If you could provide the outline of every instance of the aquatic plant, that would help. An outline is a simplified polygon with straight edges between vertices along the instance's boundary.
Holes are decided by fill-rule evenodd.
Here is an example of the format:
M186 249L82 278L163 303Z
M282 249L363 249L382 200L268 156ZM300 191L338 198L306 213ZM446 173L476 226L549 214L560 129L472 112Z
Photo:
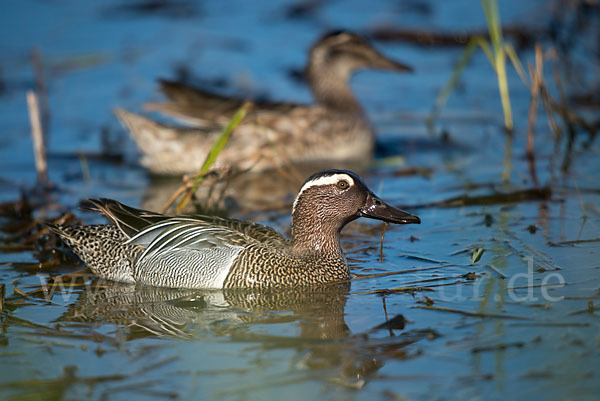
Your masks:
M464 69L472 57L475 50L480 47L486 55L496 74L504 118L504 125L507 131L507 141L505 153L504 169L502 179L507 182L510 176L511 165L513 120L508 83L506 73L506 58L508 57L520 76L524 76L522 65L512 45L504 42L498 8L496 0L481 0L482 7L484 12L489 33L489 41L482 36L474 36L470 39L454 67L450 77L438 95L433 109L428 119L427 124L431 133L433 129L433 124L457 84Z

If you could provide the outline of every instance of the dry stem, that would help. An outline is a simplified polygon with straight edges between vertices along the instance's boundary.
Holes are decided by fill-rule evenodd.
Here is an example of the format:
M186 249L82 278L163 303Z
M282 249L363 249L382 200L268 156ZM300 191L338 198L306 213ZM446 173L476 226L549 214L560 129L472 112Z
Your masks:
M27 91L27 99L31 128L32 138L33 138L35 162L39 180L45 183L47 180L47 167L46 152L42 127L39 108L38 98L34 91Z

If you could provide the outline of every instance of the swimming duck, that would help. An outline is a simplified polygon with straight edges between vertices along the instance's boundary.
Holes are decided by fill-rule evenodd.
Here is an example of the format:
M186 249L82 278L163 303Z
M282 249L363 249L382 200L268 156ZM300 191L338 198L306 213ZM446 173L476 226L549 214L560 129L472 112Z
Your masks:
M215 167L230 166L260 171L291 163L303 163L347 161L364 164L372 158L374 147L374 134L359 103L351 92L348 81L355 71L368 68L396 71L411 71L410 67L390 59L375 50L366 40L351 32L339 31L322 36L311 48L304 72L315 100L316 105L264 102L255 102L251 112L238 127L217 160ZM160 123L122 109L117 109L114 113L131 134L142 153L141 163L153 173L163 175L178 175L198 171L216 138L245 101L221 96L173 82L161 81L161 88L168 102L147 104L147 108L175 118L190 125L184 127Z
M349 279L349 269L340 244L340 232L346 224L360 217L365 217L398 224L420 223L420 218L386 204L370 190L357 174L344 170L325 170L317 173L308 178L301 188L293 204L291 239L286 238L273 229L259 224L211 216L190 215L173 217L129 207L113 200L103 199L91 201L95 208L106 216L112 224L85 226L49 225L95 274L106 279L134 284L182 288L244 288L289 287L330 283Z

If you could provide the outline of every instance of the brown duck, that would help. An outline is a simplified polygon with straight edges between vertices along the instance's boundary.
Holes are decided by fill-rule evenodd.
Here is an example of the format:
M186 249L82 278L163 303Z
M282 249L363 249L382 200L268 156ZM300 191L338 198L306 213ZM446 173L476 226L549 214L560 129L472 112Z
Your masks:
M320 38L310 50L305 74L316 103L312 105L284 103L256 102L251 112L237 128L235 133L219 156L215 166L231 166L259 171L290 163L299 164L310 164L324 162L345 162L365 164L372 158L374 146L374 134L360 105L352 93L348 81L355 71L368 68L396 71L411 71L410 67L392 60L378 52L366 40L355 34L343 31L330 33ZM141 163L155 174L172 175L194 172L200 169L214 141L244 101L240 99L224 97L168 81L161 81L161 88L168 101L146 105L148 109L158 111L186 123L187 127L164 124L121 109L116 110L117 117L129 131L142 153Z
M388 205L370 191L360 177L350 171L340 170L325 170L310 176L300 190L293 205L291 239L286 238L271 228L259 224L210 216L193 215L172 217L132 208L113 200L100 200L92 201L96 208L108 218L112 224L89 226L50 226L96 275L110 280L156 286L184 288L289 287L330 283L349 279L349 269L340 244L340 232L346 224L360 217L365 217L398 224L420 223L419 218Z

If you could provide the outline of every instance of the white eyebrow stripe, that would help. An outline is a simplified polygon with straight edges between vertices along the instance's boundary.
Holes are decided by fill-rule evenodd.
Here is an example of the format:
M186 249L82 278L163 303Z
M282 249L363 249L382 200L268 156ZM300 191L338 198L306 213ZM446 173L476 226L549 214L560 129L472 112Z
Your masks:
M319 177L319 178L306 182L300 190L295 200L293 205L292 214L294 213L298 200L303 192L310 188L314 186L320 186L336 184L342 179L347 181L350 187L354 185L354 180L350 175L343 173L340 173L331 175Z

